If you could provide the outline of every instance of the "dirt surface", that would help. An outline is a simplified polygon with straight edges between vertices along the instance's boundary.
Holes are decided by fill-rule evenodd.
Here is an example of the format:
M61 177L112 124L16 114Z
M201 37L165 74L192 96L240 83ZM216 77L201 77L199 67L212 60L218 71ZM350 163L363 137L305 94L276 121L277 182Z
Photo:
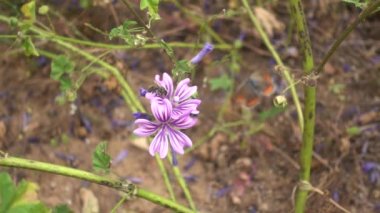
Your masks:
M284 81L276 72L273 61L245 14L238 10L241 5L236 1L183 1L182 4L203 18L222 14L224 9L235 9L242 14L232 18L216 19L208 24L230 44L243 35L240 66L240 72L233 72L230 65L231 59L228 51L215 50L197 67L193 84L198 85L199 96L202 100L198 126L186 132L198 146L184 157L178 156L179 163L200 212L292 212L292 193L297 185L299 169L298 161L301 142L301 132L297 124L297 117L291 96L287 95L289 104L285 110L262 120L262 113L272 109L272 97L261 97L259 104L252 109L247 109L236 103L238 86L245 84L251 73L270 73L276 80L277 87L283 87ZM0 148L11 155L69 166L91 171L91 153L100 141L109 141L108 151L114 160L111 169L111 176L129 180L150 191L169 197L155 160L147 152L143 139L133 137L132 132L134 128L132 112L123 101L116 81L112 78L105 79L95 76L88 77L79 91L76 102L59 105L55 101L60 92L58 83L50 78L50 60L44 57L26 57L20 53L19 45L9 40L0 40L1 60L0 75ZM380 15L375 15L361 25L352 33L325 68L325 72L318 79L317 119L311 184L323 191L325 196L312 193L307 204L309 212L343 212L328 201L329 197L351 212L380 212L380 69ZM0 169L10 171L16 182L24 178L40 185L39 198L51 207L65 202L76 212L81 212L86 199L98 199L100 212L109 212L121 197L116 191L75 179L19 169ZM133 18L121 2L84 9L69 1L52 1L52 9L63 16L51 18L58 35L75 36L73 29L77 29L89 40L111 43L108 39L82 24L88 23L106 32L127 18ZM309 1L305 6L317 62L337 35L358 15L359 11L338 1L321 1ZM152 85L155 74L169 71L173 66L161 50L145 50L114 51L106 56L106 61L117 66L137 93L139 88ZM202 43L208 36L203 29L170 3L162 3L160 10L162 20L153 24L153 31L168 41ZM285 2L267 3L263 6L284 26L280 31L274 30L272 40L285 62L291 69L294 77L300 76L301 58ZM171 212L146 201L136 198L126 201L117 212ZM235 92L212 91L207 81L223 74L229 74L234 80ZM37 42L37 47L56 53L70 54L51 43ZM197 52L192 49L175 49L177 58L189 59ZM182 205L187 203L174 177L170 174L176 194ZM6 24L0 23L0 34L14 33ZM239 125L212 130L232 122L243 122ZM98 54L103 52L97 48L82 47L90 52ZM303 101L302 83L296 86ZM76 58L79 66L86 65L86 61ZM4 14L13 14L7 9Z

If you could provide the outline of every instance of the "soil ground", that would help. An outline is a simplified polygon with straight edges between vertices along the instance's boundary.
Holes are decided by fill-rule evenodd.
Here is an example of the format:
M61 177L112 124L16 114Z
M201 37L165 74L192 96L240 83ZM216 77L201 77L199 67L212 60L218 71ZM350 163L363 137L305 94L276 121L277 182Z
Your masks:
M241 50L240 73L231 72L229 51L215 50L197 67L193 84L198 85L199 96L202 100L198 126L186 132L198 146L183 157L178 155L179 165L187 180L198 209L203 212L292 212L292 193L297 184L299 169L298 161L301 142L301 136L293 103L289 94L287 109L260 122L260 115L272 107L272 97L262 97L258 106L248 110L239 106L235 101L236 91L231 95L222 91L212 91L207 81L227 73L235 79L235 85L242 85L252 72L275 74L273 61L245 13L235 17L215 20L210 25L227 43L233 43L240 35L244 35L243 46ZM148 153L143 140L134 138L131 134L134 128L132 112L121 98L115 78L105 80L95 76L88 77L78 92L78 99L72 104L59 105L54 101L60 92L58 83L50 78L50 63L42 58L22 56L17 45L5 40L0 42L0 49L3 55L0 59L0 148L11 155L69 166L91 171L91 153L99 142L108 141L108 150L114 161L111 168L112 176L135 181L139 186L164 196L168 196L155 160ZM329 196L350 212L380 212L380 33L380 20L378 14L363 23L349 37L326 66L325 71L318 79L317 121L311 183L324 192L325 196L312 193L308 201L308 212L342 212L328 201ZM0 169L10 171L16 182L24 178L40 185L39 198L51 207L65 202L76 212L81 212L86 199L94 195L99 202L100 212L109 212L121 197L115 190L66 177L18 169ZM82 24L87 23L107 32L126 18L132 18L120 0L111 5L97 6L84 10L69 1L51 4L51 8L64 16L51 19L59 35L73 36L72 26L76 28L88 39L101 42L112 42ZM321 1L306 1L305 8L317 62L337 35L361 12L338 1ZM139 88L151 86L155 74L169 71L173 67L161 50L125 50L113 52L106 57L107 62L116 65L137 92ZM153 24L153 31L168 41L193 42L203 41L207 36L203 29L170 3L162 3L160 10L162 20ZM267 3L263 6L285 26L281 31L275 31L272 40L285 62L292 70L293 76L300 76L301 53L297 47L285 0L275 3ZM240 9L238 1L182 1L182 5L203 17L222 14L224 9ZM141 199L130 199L117 212L171 212ZM178 58L190 59L196 52L192 49L175 49ZM64 53L52 43L37 43L38 48L47 49L57 53ZM212 128L229 123L240 120L246 124L221 129L211 133ZM182 204L187 203L172 174L176 194ZM11 29L1 22L0 27L1 34L11 34ZM302 83L296 86L303 102ZM376 163L377 169L365 169L370 163ZM89 52L100 53L99 49L86 47ZM116 159L121 152L128 152L125 158ZM224 110L223 119L218 121L219 110ZM77 112L71 114L74 105Z

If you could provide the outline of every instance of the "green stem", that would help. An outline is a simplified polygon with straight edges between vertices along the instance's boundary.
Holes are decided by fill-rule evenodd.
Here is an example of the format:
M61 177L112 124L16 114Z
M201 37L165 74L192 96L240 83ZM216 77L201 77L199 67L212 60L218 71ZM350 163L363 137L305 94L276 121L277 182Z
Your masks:
M121 93L127 104L131 109L131 111L136 112L146 112L145 108L144 108L132 89L126 81L118 69L102 60L98 60L97 57L78 48L66 42L61 40L60 37L57 37L53 34L40 29L33 25L30 29L31 31L36 33L41 36L51 40L51 41L72 51L82 56L91 62L95 62L99 65L108 70L116 79L123 89ZM162 161L160 158L156 159L160 168L160 172L162 173L166 186L171 194L171 197L174 198L173 190L169 180L168 181L168 176ZM0 20L9 23L9 18L0 15Z
M127 196L123 196L113 208L112 207L111 213L115 213L118 208L120 208L121 205L127 200Z
M67 37L54 34L52 34L48 36L50 36L57 39L75 44L94 47L99 48L111 49L116 50L129 50L133 49L137 50L148 49L158 49L163 47L161 45L157 43L145 44L141 46L119 45L115 44L111 44L96 42L86 40L82 40L74 38ZM166 43L169 47L176 48L187 48L191 49L198 48L202 48L202 46L198 45L199 44L180 42L168 42L170 43ZM216 44L215 46L214 44L214 49L225 50L229 50L233 48L231 45L225 44ZM18 36L16 35L0 35L0 39L5 39L16 38L17 40ZM41 38L41 36L31 35L28 36L34 37ZM0 19L3 20L1 16L0 14ZM46 38L46 36L43 37Z
M320 62L315 70L315 74L319 74L323 70L324 66L333 54L338 48L340 45L347 37L357 26L360 23L366 18L373 13L376 9L380 7L380 0L376 0L369 4L359 15L355 20L355 21L350 24L337 38L324 56L321 62Z
M302 109L298 96L295 86L293 78L291 76L289 71L284 64L275 48L274 47L271 43L268 36L264 30L261 24L253 13L253 12L250 7L247 0L242 0L242 2L247 11L252 22L258 32L264 43L272 55L277 64L283 68L284 68L283 74L284 74L285 79L290 87L290 89L292 96L296 109L298 117L299 125L302 131L304 124L304 120L303 116Z
M171 184L168 174L166 170L163 162L160 158L159 155L156 155L155 157L160 170L164 180L164 182L171 198L174 202L176 201L172 185Z
M315 85L310 85L306 84L304 89L305 97L305 109L304 114L305 118L305 122L303 134L303 141L300 154L300 182L310 182L311 165L313 152L314 135L315 127L315 113L316 93L316 89ZM314 62L310 38L307 27L306 20L302 4L300 0L289 0L291 12L295 21L299 40L301 48L303 55L303 68L306 76L313 72ZM295 203L295 213L303 213L305 209L306 201L307 201L308 189L300 187L297 191Z
M87 181L97 184L112 188L125 193L126 196L136 196L144 199L159 205L172 209L179 212L192 213L194 212L187 208L172 201L155 194L151 192L139 188L135 185L130 183L101 176L85 171L68 167L47 163L31 160L6 156L8 157L0 157L0 166L9 167L20 168L44 172L70 177Z
M177 165L173 165L173 157L170 151L168 153L168 159L170 162L170 163L172 166L174 174L178 182L184 193L187 200L188 200L189 204L193 211L197 212L195 204L193 200L189 189L185 180L182 175L180 170Z

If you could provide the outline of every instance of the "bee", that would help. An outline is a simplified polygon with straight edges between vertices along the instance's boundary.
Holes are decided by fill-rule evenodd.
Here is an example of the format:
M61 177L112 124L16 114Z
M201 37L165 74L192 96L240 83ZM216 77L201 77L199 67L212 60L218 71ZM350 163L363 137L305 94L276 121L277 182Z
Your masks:
M157 96L162 97L163 97L167 95L167 92L165 88L158 86L153 86L149 87L147 91L151 93L155 93Z

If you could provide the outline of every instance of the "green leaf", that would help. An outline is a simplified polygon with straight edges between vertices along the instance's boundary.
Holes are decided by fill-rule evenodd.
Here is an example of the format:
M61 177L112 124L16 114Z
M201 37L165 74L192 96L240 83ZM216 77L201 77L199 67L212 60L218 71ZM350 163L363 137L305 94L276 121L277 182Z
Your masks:
M92 2L91 0L80 0L79 2L81 7L85 9L89 8L91 6Z
M10 176L6 173L0 173L0 212L13 213L46 213L51 211L37 199L37 195L38 185L31 182L23 181L17 186L14 185L12 181Z
M160 19L160 17L158 13L159 0L140 0L140 8L141 10L148 9L148 14L150 15L151 19L156 20Z
M183 79L181 78L187 75L185 74L191 74L193 68L190 66L188 61L186 60L178 60L180 61L176 61L175 64L174 69L172 71L173 76L179 77L179 79Z
M32 22L34 22L36 18L36 11L35 0L32 0L22 5L21 9L21 13L25 16L24 17Z
M137 22L132 20L127 20L121 25L112 29L111 30L109 34L109 39L117 38L121 38L122 39L128 44L134 46L144 45L148 39L142 34L143 28L139 27L135 27L137 24Z
M74 64L65 56L61 55L53 59L51 66L51 70L50 77L55 80L60 80L62 76L66 73L68 74L72 73L74 69Z
M354 4L354 6L360 8L364 8L366 5L368 1L364 1L364 2L360 0L343 0L343 2L350 3L350 4Z
M28 36L22 39L22 46L24 50L26 55L29 56L39 56L39 54L34 45L30 36Z
M268 110L261 112L260 112L259 116L259 120L262 121L264 121L268 119L276 116L281 113L285 111L285 108L277 107L273 107Z
M357 126L352 126L354 127L350 127L346 129L346 131L349 135L350 136L356 136L360 134L361 133L361 129Z
M107 147L107 143L106 142L102 142L98 144L92 156L93 156L92 161L93 168L95 171L108 173L109 171L111 158L106 152Z
M66 204L63 204L59 205L55 207L54 208L52 212L53 213L74 213Z
M233 85L233 79L232 79L226 74L224 74L219 77L211 79L209 83L211 87L211 90L214 91L220 89L225 90L227 91L232 89Z
M60 85L60 89L61 91L65 91L71 89L72 87L72 83L71 79L67 76L63 76L59 79Z

